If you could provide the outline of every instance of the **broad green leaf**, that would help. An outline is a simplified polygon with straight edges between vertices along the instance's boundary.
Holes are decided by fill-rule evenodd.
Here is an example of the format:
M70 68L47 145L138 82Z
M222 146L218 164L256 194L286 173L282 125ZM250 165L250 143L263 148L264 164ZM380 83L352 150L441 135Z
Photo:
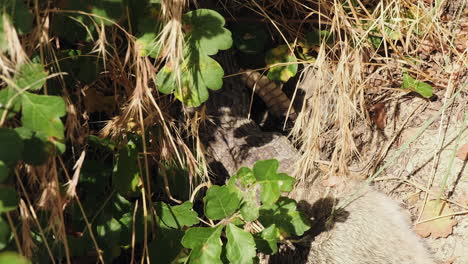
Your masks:
M296 56L292 53L287 45L281 45L267 52L265 59L267 66L271 67L267 75L270 80L277 81L286 82L297 73L297 68L298 68ZM279 63L292 63L287 65L277 66L272 66Z
M11 211L16 209L18 205L19 198L17 193L16 192L12 187L6 186L0 186L0 214L2 213Z
M161 29L160 22L157 16L151 15L144 15L140 20L138 27L139 34L136 40L137 49L140 56L149 56L153 58L158 58L161 48L161 46L157 42Z
M235 47L241 51L248 54L254 54L263 51L267 40L268 36L264 28L261 24L241 23L243 24L238 24L234 27L233 32L233 38Z
M13 89L21 90L21 91L25 90L34 91L40 90L46 82L48 74L45 71L43 65L39 63L28 63L21 65L18 72L13 79L14 85Z
M218 62L208 56L193 50L182 66L181 71L181 87L178 87L176 80L176 76L171 67L167 65L160 70L156 76L156 81L159 91L166 94L174 92L176 98L188 106L198 106L207 100L209 96L208 89L217 90L222 87L222 78L224 74L224 71Z
M31 262L26 258L20 255L15 252L3 252L5 253L0 253L0 263L17 264L30 264Z
M240 212L244 220L249 221L255 221L259 216L260 201L257 200L258 192L259 192L258 188L253 188L248 190L241 192L242 198L242 202L240 210Z
M18 33L23 34L30 32L32 28L33 18L33 14L29 10L28 6L21 0L2 0L0 3L0 19L5 14L13 24Z
M129 141L127 145L124 146L120 149L117 164L116 170L112 177L112 183L115 188L119 193L124 194L130 191L136 193L139 182L138 153L138 149L134 141Z
M17 91L9 87L6 88L1 90L0 91L0 119L3 115L5 110L9 110L8 111L7 117L10 118L20 111L21 105L21 97L17 95Z
M0 218L0 250L3 250L8 244L10 236L10 229L7 222L1 217Z
M228 185L232 186L236 186L244 188L247 188L251 186L256 183L256 179L251 169L246 167L241 167L237 172L237 173L231 176L228 182Z
M161 228L157 228L156 238L148 244L150 261L153 264L161 264L174 263L173 261L180 256L181 250L184 250L181 244L182 237L184 236L184 232L180 230L172 229ZM179 261L175 263L180 263Z
M118 22L123 13L122 6L122 0L111 0L89 1L90 3L87 7L90 12L95 15L94 18L98 24L104 23L102 24L109 26L113 24ZM94 1L94 5L92 4Z
M198 9L187 13L183 17L184 28L185 30L187 42L189 46L194 46L202 53L208 55L214 55L220 50L228 50L232 45L232 41L231 32L224 28L225 22L224 18L220 14L213 10L205 9Z
M120 248L119 244L121 237L122 227L121 223L114 218L110 218L109 220L101 224L97 225L96 229L97 231L97 235L104 253L104 260L110 263L116 257L120 256Z
M174 228L179 229L185 226L191 226L195 224L199 223L198 216L196 212L192 209L193 205L192 203L187 201L180 205L174 206L170 206L163 202L159 202L155 203L155 207L157 214L160 219L160 223L166 226Z
M17 132L14 130L6 128L0 128L0 161L3 161L6 165L11 166L15 165L22 157L22 153L24 144Z
M256 183L256 179L251 169L243 167L238 170L238 172L232 176L231 176L228 182L228 186L234 187L240 197L242 197L242 201L241 205L240 212L245 221L253 221L257 219L259 214L260 201L257 199L259 191L259 184L255 185Z
M291 199L285 197L281 197L276 204L268 205L263 205L260 209L260 213L259 220L263 226L268 227L271 225L275 224L280 231L284 237L288 237L292 235L300 236L301 235L310 228L309 222L297 209L297 205L295 201Z
M222 249L222 243L220 237L223 226L216 227L199 227L191 228L186 231L181 243L186 248L193 249L190 253L190 259L189 263L194 264L203 264L207 263L214 264L222 264L220 257Z
M260 234L256 234L254 237L256 245L256 246L260 252L271 255L276 253L278 250L278 246L277 244L280 237L280 233L278 229L275 224L273 224L263 230Z
M226 234L228 242L226 246L227 253L227 257L230 263L237 263L241 264L246 263L253 263L253 259L256 255L256 248L254 240L251 234L236 226L232 224L228 224L226 228Z
M7 179L9 175L10 171L9 167L6 165L4 161L0 160L0 183L1 183ZM1 142L0 144L1 146Z
M43 133L47 136L62 139L64 138L64 126L60 118L66 114L66 109L64 100L58 96L39 95L26 92L22 96L22 122L23 126L32 130Z
M97 225L96 229L98 237L104 241L107 241L107 243L111 243L119 242L120 238L120 234L122 226L121 225L115 218L112 218L104 223Z
M295 179L283 173L278 173L276 172L279 166L278 161L273 159L274 160L266 160L260 161L254 164L253 171L256 178L261 187L261 199L263 203L268 204L272 204L277 201L281 194L281 192L290 192L294 185Z
M426 98L430 98L433 94L433 90L432 86L426 83L417 80L413 78L408 74L407 73L403 73L403 82L401 88L403 89L407 89L416 92L422 96Z
M48 157L54 153L55 149L54 145L50 142L48 140L46 136L36 132L24 127L19 127L14 129L19 135L22 139L24 143L24 147L22 153L22 159L25 163L36 166L44 164L47 161Z
M227 186L219 186L215 185L209 188L203 200L205 207L205 215L210 219L215 220L219 220L227 217L233 214L237 210L239 209L240 203L240 199L237 193L231 187Z

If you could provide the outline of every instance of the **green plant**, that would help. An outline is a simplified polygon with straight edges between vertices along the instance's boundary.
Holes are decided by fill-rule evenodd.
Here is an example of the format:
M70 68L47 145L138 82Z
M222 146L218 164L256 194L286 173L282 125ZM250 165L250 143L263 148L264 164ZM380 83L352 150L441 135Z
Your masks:
M207 219L201 227L199 217L192 209L193 204L189 201L177 206L171 206L162 202L156 203L157 221L163 240L157 240L151 245L155 252L154 260L158 263L168 263L176 258L186 258L189 263L221 263L226 259L231 263L252 263L258 252L269 254L275 254L278 249L276 244L292 236L299 236L309 229L308 220L297 210L295 201L285 197L281 197L281 193L292 191L295 179L283 173L277 173L278 164L277 160L265 160L256 162L252 169L243 167L236 174L231 177L226 185L222 186L212 185L207 191L203 199L203 219ZM163 253L165 261L157 262L161 257L157 252ZM173 245L178 245L177 241L181 241L181 245L188 251ZM167 243L172 245L169 250ZM264 229L258 229L261 225Z

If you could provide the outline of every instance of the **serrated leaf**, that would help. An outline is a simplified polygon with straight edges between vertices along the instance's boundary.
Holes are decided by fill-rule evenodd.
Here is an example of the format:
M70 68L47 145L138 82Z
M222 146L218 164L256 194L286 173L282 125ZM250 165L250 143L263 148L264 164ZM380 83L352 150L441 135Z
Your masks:
M231 187L227 186L219 186L215 185L209 188L203 200L205 207L205 215L210 219L215 220L219 220L227 217L231 215L239 209L240 203L240 199L238 195Z
M190 259L189 263L194 264L203 264L207 263L218 264L222 263L220 257L222 249L222 243L220 237L223 226L219 226L214 228L203 227L199 227L191 228L186 231L181 243L186 248L193 249L190 253Z
M263 230L260 234L256 234L254 237L256 245L256 246L260 252L271 255L275 254L278 250L278 245L277 245L280 234L279 229L275 226L277 225L273 224Z
M257 198L260 190L258 185L256 185L256 179L251 169L245 167L241 167L237 173L231 176L229 180L227 185L234 188L238 194L242 199L241 207L240 212L245 221L253 221L257 219L259 214L260 201Z
M213 10L205 9L196 9L198 10L190 11L183 16L183 20L186 36L186 41L189 46L194 46L202 53L208 55L214 55L220 50L228 50L232 45L232 41L231 32L224 28L225 22L224 18L220 14Z
M403 77L403 82L401 88L404 89L408 89L417 93L426 98L430 98L433 94L433 90L432 86L426 83L417 80L413 78L408 74L404 72Z
M242 52L249 54L253 54L261 52L264 49L268 36L262 24L253 24L244 23L235 25L232 33L233 33L234 46Z
M43 65L39 63L27 63L20 66L18 71L13 80L15 86L11 88L22 90L36 91L41 89L45 83L48 75L45 71Z
M8 244L10 236L10 229L8 224L1 216L0 218L0 250L3 250Z
M222 78L224 74L224 71L217 61L203 54L196 51L192 51L189 57L182 66L181 71L181 87L178 87L173 69L168 64L160 70L156 76L156 81L159 91L166 94L174 92L176 98L188 106L198 106L207 100L209 96L208 89L217 90L222 87Z
M50 142L48 140L46 136L36 132L24 127L19 127L14 129L22 139L24 143L24 147L22 153L22 158L25 163L36 166L44 164L47 161L48 157L54 153L55 149L54 145Z
M1 183L7 179L9 175L10 171L9 167L6 165L4 161L0 160L0 183ZM0 144L1 146L1 142Z
M0 214L2 213L11 211L16 209L18 205L19 198L17 193L16 192L12 187L6 186L0 186Z
M161 48L160 44L157 42L157 38L160 33L161 28L159 20L153 15L146 15L139 19L141 20L138 25L138 29L139 33L136 42L139 56L149 56L153 58L157 58L160 52Z
M259 213L260 203L257 199L257 191L259 191L255 188L253 188L246 191L242 192L242 198L243 198L240 210L240 212L245 221L254 221L259 217Z
M11 166L15 165L22 157L22 153L24 144L17 132L11 129L5 128L0 128L0 160L4 162L6 165Z
M0 263L17 264L30 264L31 262L26 258L14 252L5 252L0 254Z
M20 111L21 105L21 101L19 96L17 96L17 91L9 87L6 88L0 91L0 119L3 115L5 110L8 110L7 118L10 118Z
M22 123L24 127L43 133L47 136L62 139L64 138L64 126L60 118L66 114L66 109L64 100L58 96L39 95L26 92L22 95Z
M295 201L291 199L285 197L281 197L276 204L268 205L263 205L260 209L260 213L259 220L263 226L268 227L274 224L279 228L284 237L288 237L292 235L300 236L301 235L310 228L309 222L297 209L297 205Z
M268 51L265 57L265 61L268 67L271 67L267 75L270 80L277 81L286 82L297 73L297 69L298 67L296 58L287 45L281 45L269 51ZM280 66L272 66L279 63L291 63L291 64Z
M241 187L243 188L247 188L256 183L256 179L251 169L246 167L241 167L237 172L237 173L231 176L228 182L228 185Z
M114 187L119 193L124 194L130 191L133 192L137 191L137 187L139 183L138 153L138 149L136 144L132 141L129 141L127 145L124 146L120 149L117 164L116 170L113 174L112 179L112 183Z
M230 263L237 263L241 264L246 263L253 263L253 259L256 255L256 249L254 240L251 234L236 226L232 224L228 224L226 228L226 234L228 241L227 246L226 244L227 257Z
M192 203L187 201L180 205L174 206L170 206L163 202L159 202L155 203L155 207L157 215L160 219L160 224L170 227L174 228L179 229L185 226L191 226L195 224L199 223L198 214L192 209L193 205Z
M279 165L277 160L271 159L273 160L267 160L259 161L255 163L253 169L254 175L261 187L261 199L263 203L268 204L272 204L277 201L281 194L281 192L287 192L291 191L294 185L295 179L283 173L276 173Z

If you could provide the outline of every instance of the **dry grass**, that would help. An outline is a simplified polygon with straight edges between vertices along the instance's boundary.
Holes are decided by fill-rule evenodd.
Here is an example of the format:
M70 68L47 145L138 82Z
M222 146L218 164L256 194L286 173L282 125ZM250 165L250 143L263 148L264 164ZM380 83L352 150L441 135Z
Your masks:
M444 11L449 1L408 1L404 0L386 1L295 1L278 0L262 1L220 1L228 10L247 8L262 17L274 35L292 49L296 48L305 31L314 28L329 31L335 38L333 45L324 40L317 49L315 62L301 61L304 66L298 87L305 92L305 102L290 135L300 148L302 154L295 175L309 175L316 167L316 161L326 159L330 163L329 173L347 174L350 163L360 158L355 142L355 124L373 126L368 113L369 106L386 99L366 96L373 87L380 87L377 93L389 89L398 94L403 70L439 89L446 89L446 98L450 97L459 87L468 65L466 43L460 42L460 35L468 37L468 23L464 1L452 11ZM85 137L94 132L89 129L90 115L83 102L91 86L112 93L117 107L111 120L107 121L99 135L125 141L128 132L139 134L145 142L140 160L142 189L141 202L145 215L153 215L151 182L155 181L150 171L152 164L178 163L181 167L188 168L192 187L203 181L208 181L208 170L198 132L199 125L208 119L202 110L186 114L186 124L178 124L178 119L170 114L172 102L158 93L153 81L154 74L162 64L170 65L177 74L179 82L184 48L182 17L189 3L185 0L161 0L163 29L159 39L163 51L161 57L155 61L139 56L133 35L117 25L106 28L103 23L94 25L98 33L92 54L102 60L104 69L91 84L66 87L55 52L60 49L59 40L52 38L49 31L51 16L60 9L35 10L35 26L32 32L21 39L6 17L2 17L7 46L0 55L0 77L4 85L11 79L18 66L26 62L34 50L39 50L41 62L57 73L67 105L66 138L75 154L70 161L62 161L54 157L41 167L21 166L15 172L22 198L20 206L21 231L9 226L21 235L17 242L19 250L30 257L34 248L29 229L37 227L44 241L47 234L52 233L58 243L65 245L66 262L71 263L63 212L72 200L81 203L76 191L80 168L87 151ZM43 211L49 215L49 226L41 226L37 218ZM157 137L148 134L148 127L157 127L162 133ZM122 43L129 45L123 55L113 48ZM367 40L372 36L383 40L377 48ZM148 260L147 237L145 237L145 249L141 258ZM67 195L60 188L70 182ZM102 262L102 256L94 238L95 248ZM51 246L46 244L52 262ZM171 197L170 187L166 186L167 194ZM18 124L19 120L12 120L11 124ZM84 219L90 218L82 211ZM145 223L145 230L152 228ZM89 222L87 227L92 236Z

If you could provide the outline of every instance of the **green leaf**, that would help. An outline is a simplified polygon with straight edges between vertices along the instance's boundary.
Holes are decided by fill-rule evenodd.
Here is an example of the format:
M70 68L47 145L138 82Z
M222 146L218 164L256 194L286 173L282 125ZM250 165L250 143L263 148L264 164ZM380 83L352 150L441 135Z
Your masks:
M100 239L107 242L108 243L114 243L119 242L120 238L120 234L122 226L121 225L115 218L111 218L111 219L102 224L97 225L96 230L97 230L97 234Z
M6 186L0 186L0 214L2 213L11 211L16 209L18 205L19 198L17 193L16 192L12 187Z
M224 28L225 22L224 18L220 14L213 10L205 9L198 9L187 13L183 17L184 28L185 30L187 42L189 46L194 46L202 53L208 55L214 55L220 50L228 50L232 45L232 41L231 32Z
M126 145L120 149L117 164L116 170L113 174L112 179L112 183L114 187L119 193L124 194L130 191L136 193L139 182L138 153L138 149L136 144L131 139Z
M413 78L408 74L407 73L403 73L403 82L401 88L404 89L408 89L417 93L426 98L430 98L433 94L433 90L432 86L423 82L417 80Z
M217 90L222 87L222 79L224 72L221 66L214 60L206 55L214 55L220 50L224 50L230 48L232 44L231 33L223 27L225 23L223 17L213 10L203 9L199 9L185 14L183 18L187 46L184 50L184 61L180 68L180 81L179 83L171 65L165 65L154 78L160 92L167 94L174 92L177 99L189 106L194 107L198 106L207 100L209 96L208 89Z
M265 59L266 63L268 67L271 67L269 71L267 76L270 80L277 81L286 82L297 73L297 68L298 68L296 56L292 53L287 45L281 45L267 52ZM271 66L278 63L293 63L288 65L280 66L276 66L272 67Z
M252 170L245 167L243 167L238 170L238 172L232 176L231 176L228 182L228 186L235 187L239 196L242 197L242 202L240 212L245 221L253 221L257 219L259 215L259 211L260 203L257 198L260 190L258 185L256 185L256 179Z
M304 234L310 227L308 219L303 216L297 209L297 205L295 201L291 199L285 197L281 197L276 204L268 205L263 205L260 209L260 213L259 220L263 226L268 227L274 224L278 227L284 238L293 235L299 236Z
M55 148L53 144L49 142L46 136L42 134L33 131L27 128L23 127L19 127L14 129L19 135L22 139L24 143L24 147L22 153L22 158L25 163L36 166L44 164L47 160L50 155L54 154Z
M16 89L23 90L36 91L41 89L45 83L48 75L45 71L43 65L39 63L28 63L21 65L18 72L15 76L13 81L15 85L13 88Z
M5 110L8 110L7 118L10 118L20 111L21 105L21 101L19 96L17 96L17 91L9 87L6 88L0 91L0 119L3 115Z
M161 46L157 41L161 30L161 26L160 22L158 18L152 15L146 15L141 18L138 27L139 33L136 41L136 45L138 50L138 54L141 56L149 56L153 58L157 58L161 50Z
M24 144L17 132L11 129L5 128L0 128L0 161L2 161L8 166L14 166L22 157L22 153Z
M10 229L7 222L2 219L4 218L0 217L0 250L3 250L8 244L10 236Z
M183 248L181 242L184 233L183 231L174 229L158 228L155 240L151 241L148 246L149 250L150 262L153 264L161 264L174 263L173 261L178 257L180 253ZM175 263L180 263L179 261Z
M0 183L1 183L7 179L9 175L10 171L9 167L6 165L4 161L0 160ZM1 142L0 144L1 146Z
M281 194L281 192L290 192L293 188L295 181L295 179L283 173L278 173L276 172L279 166L278 161L273 159L271 160L267 160L259 161L254 164L253 171L256 178L261 187L261 199L263 203L268 204L272 204L277 201Z
M22 105L23 109L22 114L22 122L23 126L32 130L43 133L47 136L62 139L64 138L64 126L60 118L66 114L66 109L64 100L58 96L39 95L26 92L22 95Z
M235 47L241 51L248 54L254 54L263 51L268 37L267 33L264 28L262 24L241 23L243 24L238 24L234 27L233 32L233 38Z
M176 81L176 76L171 67L167 65L160 70L156 76L156 81L159 91L166 94L174 92L177 99L179 100L188 106L198 106L207 100L209 96L208 89L217 90L222 87L222 79L224 72L221 66L213 59L203 54L193 50L182 66L181 71L181 87L179 88Z
M205 207L205 215L210 219L215 220L219 220L227 217L233 214L237 210L239 209L240 203L240 199L238 195L231 187L227 186L219 186L215 185L209 188L203 200Z
M17 264L30 264L30 261L24 257L14 252L5 252L0 254L0 263Z
M254 184L256 183L256 179L251 169L246 167L241 167L236 174L232 175L228 181L228 185L232 186L236 186L244 188L248 188Z
M119 243L121 239L122 226L121 223L114 218L110 218L109 220L101 224L97 225L96 229L97 231L97 235L101 245L104 252L104 258L106 262L112 262L112 260L120 255L120 248Z
M160 219L160 224L170 227L174 228L179 229L185 226L191 226L199 223L198 216L196 212L192 210L193 204L187 201L180 205L174 206L170 206L163 202L159 202L155 203L155 207L157 214Z
M207 263L214 264L222 263L220 259L222 248L222 243L220 237L223 226L219 226L214 228L203 227L199 227L191 228L186 231L181 243L186 248L193 249L190 253L190 264L203 264Z
M255 244L253 237L251 234L236 226L232 224L228 224L226 228L226 234L228 241L226 247L227 253L227 257L230 263L237 263L241 264L246 263L253 263L253 259L256 255Z
M265 254L273 255L274 254L278 251L278 239L280 236L280 232L278 228L277 228L275 224L273 224L263 230L260 234L256 234L254 237L256 245L259 251Z
M12 21L15 28L20 34L24 34L29 32L32 28L33 18L33 14L29 10L24 1L20 0L2 0L0 3L0 19L3 20L3 14L6 14L7 18Z

